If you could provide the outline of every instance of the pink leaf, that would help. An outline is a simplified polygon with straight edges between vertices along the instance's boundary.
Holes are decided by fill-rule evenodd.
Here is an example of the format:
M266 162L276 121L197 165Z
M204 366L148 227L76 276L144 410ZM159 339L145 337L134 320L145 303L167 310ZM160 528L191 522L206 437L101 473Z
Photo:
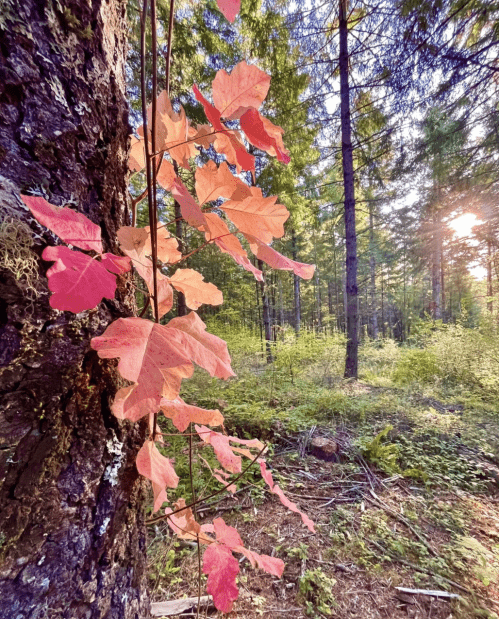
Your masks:
M283 145L279 144L273 135L269 134L261 116L256 109L250 108L242 115L240 120L241 126L249 141L252 145L277 157L278 160L287 164L290 162L289 152L284 149ZM273 128L280 129L268 121Z
M229 548L218 544L211 544L206 550L204 554L203 565L203 573L208 574L207 588L207 592L212 595L216 608L222 612L227 613L231 611L233 606L233 602L237 599L239 593L236 583L236 578L239 572L239 563L233 556Z
M248 65L244 60L235 66L230 75L223 69L218 71L212 85L213 89L213 98L215 106L220 112L220 116L233 120L239 117L246 108L250 107L258 109L266 98L269 88L271 79L269 75L259 69L254 65Z
M270 472L266 468L265 462L260 461L260 467L262 476L269 487L270 491L278 496L282 504L290 510L300 515L304 524L308 527L311 532L315 533L314 523L307 515L300 511L296 504L292 502L286 497L281 489L278 485L274 484L272 476Z
M166 499L166 495L165 488L176 488L178 484L179 479L175 472L170 460L162 455L156 447L154 441L146 441L137 456L136 465L139 473L148 479L152 482L155 498L154 511L156 511Z
M292 271L298 276L304 279L308 280L312 278L315 270L315 265L311 265L294 261L284 256L265 243L263 243L258 239L249 235L244 235L250 244L252 252L259 258L273 268L283 270L288 270Z
M235 547L243 546L243 542L237 531L234 527L227 525L222 518L215 518L213 522L214 529L216 536L217 542L225 545L232 549L237 548Z
M241 0L217 0L217 2L219 9L229 22L233 23L240 9Z
M94 307L100 303L103 297L111 299L114 297L116 288L116 279L101 263L87 255L62 246L46 247L42 255L43 260L56 262L47 272L49 289L54 293L50 299L50 305L55 309L77 313Z
M181 180L177 179L173 185L172 190L172 194L176 201L180 204L182 216L190 226L200 229L204 229L205 223L205 217L199 206L182 182Z
M226 472L220 469L216 469L213 471L213 475L222 485L226 486L227 491L232 493L236 493L237 488L235 484L226 485L229 480L230 475Z
M191 422L205 424L212 426L217 426L223 424L223 417L219 410L206 410L186 403L179 397L174 400L166 400L164 397L160 402L161 410L166 417L171 419L175 427L181 432L185 431Z
M99 253L103 252L100 227L89 220L86 216L67 207L62 208L49 204L44 198L23 195L22 199L37 220L67 243L87 251L93 250Z
M268 556L269 555L261 555L242 546L241 548L235 548L234 550L243 554L247 557L253 567L257 566L266 572L279 578L281 578L285 567L284 562L280 559Z
M230 365L230 359L225 342L205 331L205 325L194 312L186 316L174 319L165 326L138 318L119 319L111 324L101 336L92 339L91 345L98 353L101 358L121 358L117 368L122 377L136 384L119 390L112 410L117 417L135 420L149 413L157 413L163 397L169 400L175 400L179 393L182 379L192 376L193 362L207 370L211 375L226 378L233 375Z
M130 271L131 266L129 257L118 256L108 253L104 253L101 258L101 264L109 271L118 275Z

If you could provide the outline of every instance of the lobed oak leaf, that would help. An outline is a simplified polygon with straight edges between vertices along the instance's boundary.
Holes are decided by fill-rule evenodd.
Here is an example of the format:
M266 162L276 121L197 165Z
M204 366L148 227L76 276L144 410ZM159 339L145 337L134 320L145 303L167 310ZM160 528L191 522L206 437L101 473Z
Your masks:
M225 342L213 335L206 333L204 324L195 312L185 316L174 319L167 325L156 324L140 318L131 318L119 319L111 324L101 336L92 339L91 345L101 358L120 358L118 369L122 377L136 384L118 391L112 412L118 417L136 420L149 413L156 413L160 407L161 399L175 400L179 393L182 379L192 376L194 362L214 376L225 379L233 375L230 365L230 359Z
M271 492L277 495L283 505L291 511L300 515L303 522L312 533L315 533L314 523L305 513L301 512L295 503L285 496L282 490L278 485L274 483L271 473L266 468L266 463L262 460L260 462L260 468L262 477L267 484Z
M294 261L284 256L265 243L263 243L258 239L250 235L244 235L248 241L251 249L255 256L273 268L283 270L288 270L292 271L298 276L304 279L308 280L312 278L315 270L315 265L311 265Z
M213 448L216 456L221 465L228 471L232 473L240 473L242 469L240 456L236 455L235 451L242 452L242 454L251 459L253 456L249 450L241 450L232 446L230 443L233 442L246 445L250 448L254 448L260 451L264 449L264 444L257 439L247 440L225 435L211 430L205 426L196 425L195 428L199 436L206 444L210 444Z
M156 511L166 499L166 495L165 488L177 488L179 479L169 459L162 455L156 447L154 441L147 440L138 453L136 461L137 471L152 482L154 494L154 511Z
M116 288L116 277L99 262L88 255L75 251L63 246L56 247L46 247L42 254L42 259L56 262L47 272L49 289L54 293L50 298L49 304L55 309L77 313L94 307L100 303L103 297L114 299ZM105 263L109 265L110 259L108 258Z
M207 150L215 140L216 136L211 126L207 124L203 124L196 127L198 128L190 127L190 131L189 136L195 143L201 146Z
M235 136L232 131L227 130L220 120L220 112L211 104L207 100L201 93L195 84L193 90L196 98L203 106L207 117L217 133L215 141L215 149L226 156L229 163L237 166L238 170L248 170L254 172L254 166L255 158L247 152L244 146Z
M281 578L284 570L285 565L283 561L280 559L266 555L262 555L243 547L234 549L234 550L243 554L247 557L253 567L257 566L266 572L279 578Z
M219 305L223 302L223 294L213 283L204 282L204 277L198 272L191 269L178 269L169 280L174 288L184 294L187 307L193 310L197 310L202 304Z
M226 18L226 19L232 23L234 22L235 18L240 10L241 0L217 0L217 4L219 9Z
M216 607L219 611L226 613L230 612L233 606L233 602L237 599L239 592L236 583L236 578L239 572L239 563L233 556L230 549L225 546L218 544L212 544L205 550L203 561L203 573L208 574L207 587L207 592L213 596L213 600Z
M227 491L232 493L236 493L237 488L235 484L226 485L229 480L230 475L226 472L221 469L215 469L213 472L213 476L221 483L225 486Z
M241 127L250 143L254 146L276 157L280 161L287 164L290 162L289 152L284 147L282 140L282 134L278 132L283 130L272 124L269 120L262 117L256 109L250 108L240 118Z
M218 168L215 161L211 160L202 167L198 167L195 173L196 185L196 193L200 206L206 203L223 197L238 200L251 196L250 188L238 178L231 173L226 162L222 162Z
M206 534L204 525L202 528L196 521L190 507L186 507L185 499L179 499L175 504L175 513L172 513L171 508L166 508L164 514L168 516L167 521L170 527L181 539L196 540L204 544L213 544L215 540Z
M131 259L127 256L117 256L113 254L107 253L101 255L101 264L109 271L118 275L123 274L126 272L130 271L131 265Z
M223 416L218 409L214 410L206 410L186 403L179 397L173 400L161 399L160 406L160 410L166 417L171 419L174 426L181 432L185 431L191 422L205 424L212 426L217 426L223 424Z
M213 529L216 535L216 540L221 544L223 544L232 549L243 546L243 542L239 534L235 528L226 524L222 518L215 518L213 521Z
M270 243L274 237L279 238L284 235L284 222L289 218L289 213L284 205L276 204L277 196L264 197L258 188L251 187L252 195L244 200L230 200L222 204L220 207L241 232L248 234L257 238L264 243Z
M269 88L271 79L269 75L259 69L254 65L248 65L244 60L236 65L229 75L224 69L218 71L212 85L213 89L213 98L215 106L220 112L220 116L232 120L239 118L244 111L249 107L258 109L266 98Z
M87 251L93 250L99 253L103 252L100 227L92 222L84 215L67 207L61 208L50 204L44 198L32 196L22 195L21 197L23 201L37 220L67 243Z
M172 308L173 304L173 291L168 279L157 269L157 285L158 307L158 313L160 318ZM141 261L135 260L133 262L134 266L139 274L146 283L150 296L154 297L154 285L153 266L152 261L147 258L142 258ZM153 306L153 313L154 311L154 304Z

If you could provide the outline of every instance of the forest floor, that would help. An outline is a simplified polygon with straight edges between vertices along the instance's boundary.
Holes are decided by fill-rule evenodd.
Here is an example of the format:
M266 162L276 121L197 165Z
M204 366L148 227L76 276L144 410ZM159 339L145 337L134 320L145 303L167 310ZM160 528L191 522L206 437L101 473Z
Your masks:
M240 485L237 495L203 506L200 516L208 521L220 516L237 528L248 549L282 558L286 565L282 580L252 569L244 559L238 581L240 594L229 619L254 619L262 617L362 619L386 618L443 619L499 616L499 406L457 386L451 389L438 385L397 385L387 378L352 383L324 373L321 362L306 365L298 380L245 358L240 364L240 377L227 383L224 389L202 377L195 379L185 396L199 405L223 408L229 430L243 437L256 436L272 445L268 459L274 478L286 491L286 495L315 521L316 535L302 525L300 517L284 508L276 497L266 492L256 473ZM198 562L197 549L174 540L164 522L150 531L150 583L154 602L198 595ZM211 490L201 473L196 481L198 492ZM186 450L172 442L180 466ZM210 608L200 610L200 617L223 616ZM420 593L403 592L396 587L424 591ZM177 616L196 617L192 611Z

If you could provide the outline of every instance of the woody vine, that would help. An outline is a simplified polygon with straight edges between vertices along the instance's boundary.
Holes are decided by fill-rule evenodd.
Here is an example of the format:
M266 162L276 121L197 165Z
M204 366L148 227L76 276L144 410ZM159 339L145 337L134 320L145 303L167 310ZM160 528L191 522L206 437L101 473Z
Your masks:
M212 84L213 104L194 86L194 95L203 108L209 124L194 126L187 118L182 107L175 111L168 90L174 7L171 0L166 77L167 90L157 94L156 0L144 0L141 18L141 86L143 123L132 140L129 162L130 171L145 173L147 187L144 194L133 200L133 224L119 229L118 238L124 257L103 252L100 227L75 210L53 206L40 196L21 196L35 218L67 244L44 248L43 259L54 263L47 272L52 308L77 313L94 308L105 298L114 298L117 280L134 269L147 286L146 302L139 317L117 319L90 343L102 359L119 358L118 371L130 384L117 392L112 408L115 417L133 422L148 416L150 435L136 457L137 470L151 482L154 498L153 512L164 511L149 522L165 518L179 538L194 540L204 550L202 571L208 575L207 588L220 612L229 612L238 595L236 580L240 566L233 553L243 553L252 564L280 578L284 568L282 560L246 549L238 533L221 518L201 525L196 518L197 500L192 481L192 460L193 438L199 438L202 444L210 445L222 468L212 471L222 488L214 494L236 491L236 483L250 466L257 462L268 488L291 510L301 515L304 524L313 532L313 522L285 496L265 466L265 445L256 439L244 440L210 429L224 424L220 410L205 410L184 402L179 395L182 380L192 376L194 363L218 378L227 379L234 375L226 343L208 332L196 311L202 304L220 305L223 300L221 291L191 268L179 268L170 276L169 267L179 265L187 258L179 250L178 240L168 232L168 226L179 222L178 216L166 222L158 221L157 186L171 193L179 208L181 219L205 236L205 245L213 244L261 281L264 274L253 266L237 235L242 235L256 257L274 268L288 270L305 279L311 279L315 267L290 260L271 247L273 239L283 236L288 210L273 197L264 196L258 187L245 184L237 174L249 170L255 179L255 157L247 151L246 142L287 164L290 158L282 140L283 130L259 112L270 86L270 77L254 65L241 62L229 73L219 70ZM157 446L164 439L158 423L158 413L170 420L177 431L189 438L192 497L188 503L183 498L163 509L168 502L167 489L177 487L179 480L172 461L161 453ZM212 160L195 170L195 200L177 174L178 166L187 170L200 149L212 148L227 160L217 166ZM152 32L152 101L147 107L145 91L145 30L149 18ZM184 295L190 313L161 324L160 319L173 307L173 288ZM149 226L137 229L135 215L138 202L147 197ZM232 22L239 9L239 0L218 0L219 9ZM241 130L229 129L224 121L237 121ZM154 322L142 317L151 304ZM243 457L249 462L243 471Z

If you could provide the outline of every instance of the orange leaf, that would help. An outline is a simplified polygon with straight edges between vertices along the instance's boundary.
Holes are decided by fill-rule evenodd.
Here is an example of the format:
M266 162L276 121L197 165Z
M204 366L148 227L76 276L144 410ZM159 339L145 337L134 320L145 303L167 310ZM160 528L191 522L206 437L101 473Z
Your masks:
M131 144L129 156L129 161L128 161L130 170L138 172L145 168L145 164L144 139L137 139L134 135L131 138Z
M200 206L210 201L216 200L223 197L240 200L251 195L250 188L238 178L231 173L226 162L222 162L218 168L214 161L212 159L202 167L198 167L195 174L196 184L196 193Z
M158 172L156 177L157 181L161 187L169 191L170 191L176 178L177 178L173 165L166 159L162 159L161 166Z
M288 270L292 271L298 276L304 279L308 280L312 278L315 270L315 265L311 265L294 261L282 255L271 247L250 235L244 235L250 244L250 247L255 256L266 263L273 268L283 270Z
M214 410L206 410L186 403L179 397L173 400L162 399L160 403L161 410L166 417L171 419L175 427L181 432L185 431L191 422L205 424L212 426L217 426L223 423L223 416L218 409Z
M251 107L258 109L266 98L270 84L270 76L253 65L248 65L244 60L235 66L230 75L223 69L218 71L212 85L213 89L213 98L215 106L220 112L220 116L233 120L239 118L246 108Z
M215 541L210 536L203 532L202 528L195 520L191 508L182 509L186 505L184 499L179 499L175 504L175 511L179 512L172 515L172 511L169 507L165 509L165 515L168 516L167 521L171 529L182 539L194 540L195 541L199 539L199 542L205 544L211 544Z
M202 304L219 305L223 302L223 296L221 291L212 283L204 282L204 277L198 272L191 269L178 269L168 281L173 285L175 289L181 292L185 295L186 304L190 309L197 310Z
M253 236L265 243L270 243L274 237L279 238L284 235L284 222L289 218L289 213L284 205L276 204L277 196L267 197L263 196L259 188L251 187L252 196L238 201L230 200L221 205L220 207L238 228L242 232Z
M198 229L204 230L205 223L205 217L199 206L180 179L177 179L174 184L172 190L172 194L175 199L180 205L182 216L188 224Z

